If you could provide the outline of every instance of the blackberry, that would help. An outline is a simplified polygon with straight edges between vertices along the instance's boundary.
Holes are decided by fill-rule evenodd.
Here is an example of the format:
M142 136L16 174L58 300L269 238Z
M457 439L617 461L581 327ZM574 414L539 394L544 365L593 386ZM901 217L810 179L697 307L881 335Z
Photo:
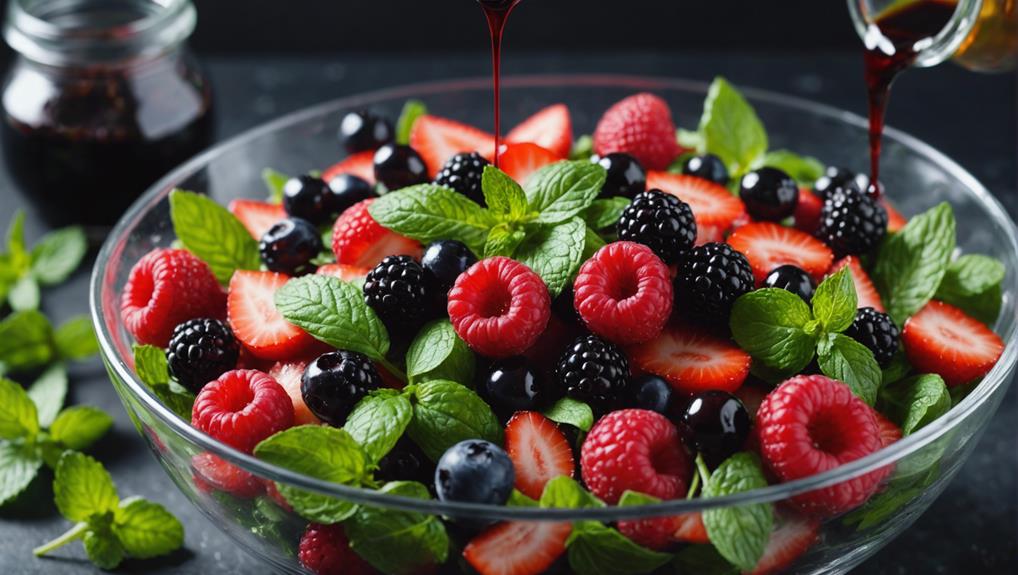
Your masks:
M434 181L435 184L451 188L481 205L486 207L481 184L483 171L490 163L477 152L456 154L448 161L437 175Z
M807 303L811 302L815 289L815 285L811 276L803 270L793 265L788 264L777 267L768 274L764 281L764 287L783 289L799 296Z
M706 154L701 156L691 156L684 161L682 165L682 174L698 177L713 182L723 186L727 186L730 178L727 168L722 160L714 154Z
M427 167L419 153L408 145L386 144L376 151L373 161L376 181L382 184L388 192L419 184L426 183L428 179Z
M329 204L332 193L328 184L320 178L308 175L289 179L283 187L283 206L289 216L306 220L315 225L331 223L333 213Z
M196 393L200 391L207 383L215 380L224 373L235 368L238 360L240 348L239 344L229 327L219 320L207 318L200 318L181 323L175 327L166 352L167 363L171 374L183 386Z
M870 182L869 178L865 175L856 173L846 169L833 166L829 166L825 171L824 175L814 183L813 192L822 199L826 199L835 189L852 188L864 193L869 188Z
M888 224L888 213L882 205L867 194L852 187L834 189L825 201L821 212L820 225L816 233L817 237L830 246L838 258L850 255L861 255L869 252L878 245L886 233Z
M370 392L382 387L382 379L373 363L361 353L341 350L324 354L309 363L302 377L301 384L301 395L306 405L314 415L327 424L338 427L342 426L357 403Z
M607 173L605 183L601 189L600 196L606 198L619 196L620 197L632 198L646 190L646 171L633 156L622 153L611 153L597 159L596 163L605 168Z
M731 307L737 298L754 289L754 277L749 262L743 254L722 243L708 243L692 249L680 259L674 283L676 304L683 307L686 313L695 318L708 321L722 321L726 326Z
M344 148L351 154L376 149L393 140L394 136L394 130L392 124L386 119L366 111L349 112L341 122L339 130L339 139Z
M675 196L655 189L638 194L631 203L623 212L617 226L619 239L636 242L646 245L666 263L671 264L677 262L682 254L694 246L697 235L697 226L690 206Z
M263 235L259 243L259 248L262 261L270 271L295 276L313 272L316 266L312 262L323 250L322 238L316 227L304 219L291 217L277 222Z
M799 200L799 189L796 181L783 171L772 167L764 167L748 173L740 180L740 197L745 205L748 213L754 220L778 222L793 215Z
M857 309L855 318L851 326L844 333L872 351L877 362L883 367L887 365L898 350L900 339L900 330L887 314L878 311L871 307Z
M424 277L424 269L413 257L405 256L387 256L366 276L363 291L367 305L371 307L391 332L412 332L424 322L430 311L429 291L426 287Z
M630 370L628 361L623 353L614 345L596 336L590 335L578 337L566 350L558 362L556 371L557 379L568 396L588 403L597 409L605 411L613 407L629 385Z

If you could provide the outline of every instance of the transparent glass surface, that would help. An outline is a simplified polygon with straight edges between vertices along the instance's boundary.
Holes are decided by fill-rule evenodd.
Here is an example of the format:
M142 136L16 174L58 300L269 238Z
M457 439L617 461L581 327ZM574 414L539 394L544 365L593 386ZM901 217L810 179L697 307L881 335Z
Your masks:
M574 521L587 518L610 522L627 518L660 516L767 501L778 502L780 511L793 496L841 484L872 472L886 474L881 491L857 514L868 514L871 520L860 526L843 517L827 518L812 549L787 569L791 573L842 573L861 562L909 526L945 488L972 450L1010 383L1016 360L1016 278L1018 255L1014 226L999 203L972 175L932 148L891 128L885 136L883 163L886 192L905 215L916 214L944 200L953 204L958 220L958 244L961 250L998 257L1007 267L1003 311L995 329L1008 344L1000 362L972 393L943 417L909 437L867 457L820 475L725 498L672 501L650 506L575 510L495 507L400 498L312 479L259 461L215 441L175 416L137 379L132 370L131 342L118 313L119 295L132 265L151 249L170 245L174 238L166 196L175 186L205 193L223 204L234 198L264 198L261 171L268 166L291 175L323 168L343 158L335 133L343 114L366 107L395 118L407 97L423 100L432 112L488 128L492 122L490 80L480 79L405 87L338 100L290 115L222 144L187 163L150 189L118 224L99 255L91 286L91 310L110 377L133 421L172 480L215 524L248 550L282 571L300 572L295 550L304 521L282 510L260 493L260 481L278 481L359 504L452 517L478 517L493 520ZM505 125L512 125L546 104L568 102L577 134L590 133L602 112L611 104L638 91L653 91L667 100L680 124L691 125L701 112L707 85L675 80L609 76L511 77L504 83L503 110ZM770 135L772 148L787 148L818 157L826 163L864 170L867 162L867 121L856 115L797 99L746 89ZM194 461L196 456L216 456L256 480L242 496L232 495L195 476ZM876 508L882 495L896 495L899 504L881 515ZM447 570L458 573L457 551L453 549Z

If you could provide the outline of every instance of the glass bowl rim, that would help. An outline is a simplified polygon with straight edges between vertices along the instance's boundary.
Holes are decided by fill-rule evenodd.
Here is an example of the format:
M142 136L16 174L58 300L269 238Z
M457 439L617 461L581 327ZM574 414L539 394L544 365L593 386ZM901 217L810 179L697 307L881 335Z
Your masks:
M491 89L490 77L410 84L343 97L301 109L241 133L192 158L149 188L117 223L100 250L91 276L89 299L91 316L104 361L141 405L186 441L261 477L357 503L430 514L510 520L566 521L587 520L610 521L696 512L713 508L779 501L801 493L833 485L890 465L945 435L989 399L998 388L1010 381L1008 376L1018 359L1017 321L1002 335L1007 347L995 366L961 403L940 418L910 436L865 457L817 475L733 495L709 499L673 500L645 506L573 509L559 508L514 507L417 499L384 494L374 490L341 485L297 473L260 460L217 441L174 414L136 376L125 359L120 356L104 321L103 280L108 274L108 263L118 255L130 229L168 194L174 184L195 173L219 157L265 135L344 109L362 107L376 101L442 94L451 91ZM709 85L704 82L658 77L596 74L514 75L502 79L505 88L596 87L624 87L636 90L667 90L706 94ZM889 127L884 136L935 163L970 189L992 218L1006 230L1005 240L1011 252L1018 253L1015 225L999 201L970 173L938 150L910 135ZM747 98L836 120L866 130L869 121L857 114L802 98L748 87L740 87Z

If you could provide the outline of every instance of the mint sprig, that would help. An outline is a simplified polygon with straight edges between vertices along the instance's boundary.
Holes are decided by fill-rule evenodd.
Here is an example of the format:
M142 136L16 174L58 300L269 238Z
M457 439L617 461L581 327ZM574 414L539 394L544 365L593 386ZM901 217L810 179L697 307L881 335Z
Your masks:
M818 341L818 362L822 373L832 378L843 382L850 387L855 395L871 406L875 404L878 391L882 381L882 372L871 351L862 344L841 333L830 333Z
M190 422L195 395L170 379L165 351L160 348L149 345L134 345L134 351L135 371L139 377L153 392L161 401L182 419Z
M603 167L589 162L560 162L542 168L533 174L527 182L526 193L529 208L539 214L535 219L536 224L555 224L567 221L579 215L594 202L605 182L607 174Z
M629 206L631 202L628 198L620 197L615 197L611 198L594 200L591 204L585 211L582 216L588 227L596 231L607 230L614 228L618 222L624 210Z
M503 429L490 406L473 391L458 383L442 380L434 380L409 386L405 391L413 404L413 415L407 430L410 437L431 460L437 461L448 448L461 441L469 439L484 439L502 445Z
M262 179L268 191L269 202L277 204L282 203L284 187L291 177L271 168L265 168L262 172Z
M998 259L976 254L962 256L950 263L934 297L939 300L957 307L986 324L993 324L999 315L1002 304L1002 287L1006 272L1004 265Z
M463 242L475 253L482 254L490 229L499 223L495 215L464 196L448 188L429 184L423 184L391 192L374 201L369 209L372 217L381 225L399 234L427 243L442 239L453 239Z
M343 428L362 447L371 465L377 464L385 455L389 453L403 435L413 416L413 406L408 397L395 390L389 389L380 389L361 400L347 418Z
M52 231L41 238L35 246L29 249L25 237L25 213L19 210L15 213L8 230L5 249L0 250L0 303L6 300L13 311L38 310L41 298L40 288L52 286L62 283L78 268L87 251L87 239L81 227L70 227Z
M744 571L751 571L762 557L774 526L774 512L772 503L758 503L739 506L708 509L703 512L703 520L709 538L722 557ZM766 487L767 482L758 459L750 453L742 452L732 456L721 464L710 476L703 488L703 497L708 498L726 496Z
M880 391L881 412L886 413L901 429L904 436L910 435L941 416L952 408L952 400L944 380L937 374L925 374L912 377L894 384Z
M589 432L594 422L594 416L591 407L585 403L568 397L563 397L542 413L548 418L556 423L570 425L578 429L583 432Z
M432 380L447 380L470 386L473 380L476 360L475 355L457 334L448 320L437 320L428 324L419 332L406 353L406 362L407 376L410 383L420 383Z
M557 296L575 277L583 260L587 228L584 222L578 216L553 227L540 228L525 239L516 250L512 257L526 265L543 279L552 297Z
M766 153L757 163L761 166L777 168L783 171L803 186L812 186L824 173L825 166L818 159L808 156L803 156L787 150L774 150Z
M488 209L497 219L503 222L522 222L528 218L530 209L529 201L522 187L502 171L492 166L486 166L483 171L482 178L482 188Z
M169 197L171 218L177 237L183 246L208 265L221 284L227 284L236 270L259 270L261 263L257 242L238 219L229 211L210 198L200 194L177 189L172 191Z

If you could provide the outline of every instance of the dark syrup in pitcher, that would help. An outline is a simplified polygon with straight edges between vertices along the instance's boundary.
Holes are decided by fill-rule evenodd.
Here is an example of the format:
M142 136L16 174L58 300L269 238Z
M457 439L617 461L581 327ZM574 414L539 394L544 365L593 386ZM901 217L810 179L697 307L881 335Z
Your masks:
M501 48L503 34L506 22L511 12L521 0L479 0L486 17L491 37L492 67L493 71L495 152L493 157L495 167L499 166L501 139L500 88L501 72Z
M945 27L955 11L956 5L952 0L921 0L890 11L878 18L875 24L871 25L866 37L865 72L869 101L869 125L871 176L870 195L879 196L879 165L886 108L891 85L898 74L912 65L917 57L916 46L923 41L933 37Z

